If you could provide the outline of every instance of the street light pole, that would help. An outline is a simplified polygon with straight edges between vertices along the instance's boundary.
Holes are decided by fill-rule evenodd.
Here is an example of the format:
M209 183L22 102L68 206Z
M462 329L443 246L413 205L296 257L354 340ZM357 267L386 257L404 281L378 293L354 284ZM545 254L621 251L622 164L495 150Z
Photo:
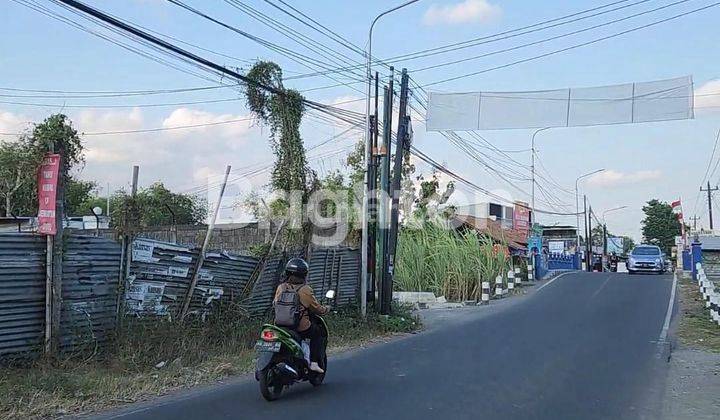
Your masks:
M538 133L545 130L552 128L553 127L544 127L536 130L533 134L531 140L531 204L531 231L536 218L535 215L535 152L535 138Z
M381 13L375 17L371 24L368 35L368 49L366 55L366 69L367 87L366 104L365 127L365 162L368 163L371 158L371 133L372 127L370 123L370 117L372 82L372 37L374 26L381 17L416 2L420 0L411 0ZM361 257L361 285L360 289L361 313L364 318L367 312L368 262L368 210L369 188L369 172L366 165L365 175L364 192L362 204L362 234Z
M575 187L576 209L576 225L577 227L576 234L577 247L581 246L580 245L580 237L579 230L580 226L579 215L580 214L579 209L579 181L584 178L603 171L606 169L602 168L597 170L584 174L578 177L575 182Z

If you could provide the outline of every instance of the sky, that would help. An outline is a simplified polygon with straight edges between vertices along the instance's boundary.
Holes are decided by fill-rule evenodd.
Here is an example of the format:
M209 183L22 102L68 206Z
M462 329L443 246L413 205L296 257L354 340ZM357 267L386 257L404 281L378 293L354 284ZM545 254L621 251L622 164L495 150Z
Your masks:
M170 67L27 7L36 0L3 1L0 22L0 140L13 141L14 135L55 112L67 113L85 141L87 162L78 176L99 182L101 194L129 186L133 165L140 165L140 187L159 181L180 192L207 193L212 201L225 166L232 165L230 202L222 201L226 219L243 216L233 213L233 202L268 183L268 166L272 160L267 128L252 119L238 88L217 86L233 83L177 61ZM535 138L543 187L557 198L538 196L538 208L575 211L574 187L577 176L603 167L605 171L581 181L581 189L599 218L606 209L628 206L606 214L609 231L639 238L643 203L654 198L670 202L682 197L685 216L699 215L699 225L707 227L707 201L699 192L720 125L720 80L716 24L720 18L720 5L601 42L429 87L432 92L525 91L594 86L692 76L696 93L694 120L544 130ZM711 0L639 1L422 0L382 18L374 29L373 55L383 59L498 33L613 3L592 13L612 11L572 23L443 54L405 61L390 61L398 69L406 67L413 81L420 85L508 64L657 21L712 4ZM364 113L363 57L293 18L305 19L296 12L283 13L272 4L289 10L280 0L214 1L185 0L186 4L248 33L281 46L280 53L163 0L87 1L91 6L171 38L172 42L218 63L245 71L256 59L276 61L284 69L285 85L302 91L308 99ZM414 144L435 160L482 187L512 199L529 200L530 129L482 131L480 135L498 149L508 151L503 157L481 148L515 173L510 185L437 133L425 132L422 113L413 113ZM378 1L284 1L364 50L370 23L377 14L400 2ZM301 131L307 147L336 138L309 152L310 165L321 174L343 166L343 157L362 136L362 131L311 113L305 119ZM360 65L355 75L292 78L318 70L285 57L288 52L313 58L326 67ZM309 49L251 17L258 10L287 26L293 35L302 34L313 42ZM48 1L41 5L98 34L109 32ZM19 91L14 89L78 92L154 91L133 96L81 97L88 94ZM484 201L485 197L468 195L469 189L460 187L451 201L457 204ZM575 224L575 216L540 216L541 223ZM618 22L544 42L537 41L624 18ZM486 57L431 69L422 68L479 55ZM111 132L190 126L199 127L127 133ZM161 94L156 91L199 87L205 89ZM429 174L431 168L418 162L417 174ZM377 64L374 68L387 80L387 70ZM138 47L133 41L113 35L128 46ZM717 184L720 172L714 172L709 181ZM663 7L632 19L627 16Z

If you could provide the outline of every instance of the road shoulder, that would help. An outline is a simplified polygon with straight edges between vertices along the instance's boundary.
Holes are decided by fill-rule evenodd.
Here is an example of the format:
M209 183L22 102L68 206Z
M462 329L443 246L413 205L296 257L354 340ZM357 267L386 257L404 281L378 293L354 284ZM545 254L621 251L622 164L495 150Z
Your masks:
M684 279L678 282L678 307L677 316L673 323L672 333L674 344L669 362L666 389L663 404L663 419L716 419L720 410L720 328L710 322L708 312L700 298L696 284L690 280Z

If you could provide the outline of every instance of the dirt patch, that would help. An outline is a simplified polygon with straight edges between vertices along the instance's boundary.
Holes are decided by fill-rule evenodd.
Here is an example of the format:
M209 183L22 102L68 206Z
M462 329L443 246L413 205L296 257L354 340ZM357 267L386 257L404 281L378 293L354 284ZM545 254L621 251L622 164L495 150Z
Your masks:
M678 346L673 350L669 363L666 390L663 402L663 419L686 419L705 420L716 419L720 409L720 327L711 320L709 310L705 306L696 283L686 280L679 280L678 287L679 308L676 334Z
M715 322L711 320L709 309L705 305L698 287L693 281L678 281L678 291L680 307L680 315L677 335L680 345L688 348L715 352L720 353L720 327Z

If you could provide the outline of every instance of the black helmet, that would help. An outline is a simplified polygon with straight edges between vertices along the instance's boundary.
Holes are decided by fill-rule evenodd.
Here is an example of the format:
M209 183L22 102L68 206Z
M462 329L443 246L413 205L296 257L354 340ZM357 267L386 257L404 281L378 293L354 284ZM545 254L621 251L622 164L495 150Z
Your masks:
M309 266L305 260L301 258L291 258L287 263L285 269L285 273L288 275L294 275L298 277L305 278L309 270Z

